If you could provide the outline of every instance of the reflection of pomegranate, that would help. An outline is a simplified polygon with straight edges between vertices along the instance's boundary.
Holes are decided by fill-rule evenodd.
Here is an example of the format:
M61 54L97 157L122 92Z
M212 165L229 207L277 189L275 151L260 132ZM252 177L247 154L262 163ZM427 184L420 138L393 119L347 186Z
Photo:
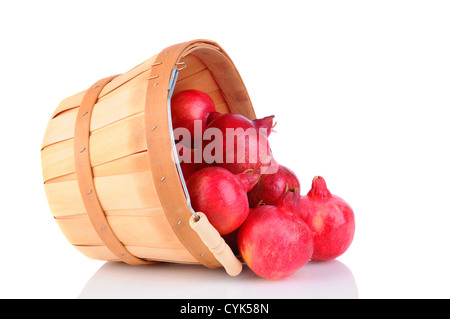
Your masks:
M284 200L283 197L278 206L266 205L251 209L250 213L243 225L239 228L238 239L238 246L241 256L245 262L257 275L267 279L280 279L288 277L295 273L309 261L313 252L313 241L311 232L305 222L296 216L297 212L292 211L292 206L283 206ZM292 192L288 192L291 197Z
M248 215L249 209L247 193L256 183L259 175L250 173L246 173L235 175L225 169L218 167L207 167L194 173L187 182L187 187L190 195L192 207L197 211L205 214L210 222L222 236L235 231L244 222Z
M306 196L302 196L300 207L300 215L305 221L311 229L314 240L314 253L312 257L313 260L322 261L335 259L344 253L352 243L355 231L355 220L352 208L342 199L337 196L331 194L323 177L318 176L314 178L311 189Z
M273 124L273 116L263 118L252 121L239 114L228 113L214 118L208 125L207 129L217 129L221 132L222 141L215 141L219 142L220 148L213 155L213 160L206 160L210 162L214 161L219 166L227 169L234 173L241 173L250 169L257 170L264 164L268 164L271 158L271 154L268 140ZM214 130L209 131L214 135Z
M256 207L263 204L268 205L276 205L281 196L290 190L300 190L300 184L294 172L288 168L279 164L277 173L271 174L263 174L258 182L249 194L248 193L250 207Z
M194 140L202 141L203 131L205 130L208 117L210 113L215 112L215 105L212 99L206 93L196 90L185 90L173 96L171 102L172 125L174 130L180 128L184 128L188 130L191 138L191 145L186 144L188 141L183 141L187 146L194 147ZM200 121L202 131L194 132L194 121ZM193 135L197 132L197 136Z

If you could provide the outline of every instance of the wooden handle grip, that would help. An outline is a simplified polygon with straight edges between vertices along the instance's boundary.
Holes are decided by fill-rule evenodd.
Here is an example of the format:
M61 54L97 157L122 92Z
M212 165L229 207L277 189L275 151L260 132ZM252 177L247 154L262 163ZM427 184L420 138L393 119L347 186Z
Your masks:
M222 264L226 271L230 276L236 276L240 274L242 270L242 264L236 257L229 246L226 243L219 233L210 223L204 213L196 213L201 218L196 221L194 215L190 219L190 225L197 233L200 237L204 243L210 250L214 255L218 261Z

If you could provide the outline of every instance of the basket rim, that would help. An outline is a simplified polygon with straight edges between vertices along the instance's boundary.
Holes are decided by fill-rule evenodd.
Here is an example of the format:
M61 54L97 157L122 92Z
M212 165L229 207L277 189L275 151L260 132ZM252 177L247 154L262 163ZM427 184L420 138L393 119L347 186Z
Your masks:
M223 266L212 253L194 230L190 227L189 223L192 213L188 205L182 184L179 179L177 167L173 157L173 143L168 115L170 90L172 70L180 65L182 59L187 56L193 54L205 64L220 88L230 109L236 109L240 113L250 119L255 119L256 117L248 92L240 75L231 59L215 41L199 39L174 45L166 48L159 53L152 68L147 89L145 107L145 126L147 148L154 184L163 210L172 229L182 244L198 262L209 268L218 268ZM158 152L151 151L156 148Z

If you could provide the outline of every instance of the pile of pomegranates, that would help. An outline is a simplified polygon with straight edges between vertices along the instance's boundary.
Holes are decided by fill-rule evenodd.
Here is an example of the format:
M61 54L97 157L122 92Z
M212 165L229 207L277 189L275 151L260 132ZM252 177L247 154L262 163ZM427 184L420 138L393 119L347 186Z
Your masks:
M355 231L355 220L352 208L343 200L329 191L323 177L317 176L313 179L311 189L305 196L301 196L299 180L292 170L280 164L273 158L268 139L274 125L274 116L268 116L260 119L250 120L241 115L232 113L222 114L217 111L213 101L206 93L196 90L187 90L174 95L171 101L171 107L174 135L183 176L190 195L192 207L199 212L203 212L211 223L223 237L233 250L254 273L261 277L274 280L289 277L311 260L318 261L332 260L342 255L351 245Z

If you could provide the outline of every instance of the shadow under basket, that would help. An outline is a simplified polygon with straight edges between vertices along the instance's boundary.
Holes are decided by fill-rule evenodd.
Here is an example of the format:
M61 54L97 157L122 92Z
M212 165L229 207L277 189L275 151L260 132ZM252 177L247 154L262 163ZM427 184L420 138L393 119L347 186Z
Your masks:
M90 258L108 261L121 261L134 265L162 262L201 264L209 268L224 267L228 274L235 276L241 272L242 264L202 213L198 220L188 202L188 197L179 176L179 168L173 158L174 151L170 115L170 99L172 94L189 89L197 89L206 93L214 100L218 113L238 113L252 120L256 118L248 93L236 68L230 58L217 43L207 40L194 40L169 47L127 72L100 80L88 89L63 100L53 114L48 124L41 151L44 185L52 215L69 242L81 252Z

